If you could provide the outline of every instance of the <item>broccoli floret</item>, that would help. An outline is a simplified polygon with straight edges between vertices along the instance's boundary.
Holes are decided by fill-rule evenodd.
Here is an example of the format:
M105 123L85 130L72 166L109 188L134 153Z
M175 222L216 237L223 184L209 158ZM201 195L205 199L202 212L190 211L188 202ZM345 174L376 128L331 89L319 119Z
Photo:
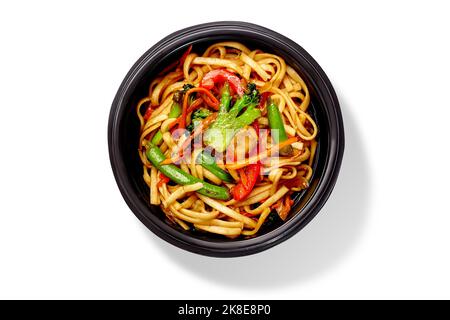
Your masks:
M182 89L175 92L173 96L173 101L180 104L182 103L183 97L186 92L192 88L194 88L194 86L190 84L185 84ZM194 95L191 95L191 100L193 96Z
M253 121L261 116L260 110L255 107L259 104L260 95L255 84L249 82L247 92L241 97L240 97L228 112L224 109L220 110L217 119L206 132L204 139L206 144L221 152L225 151L235 134L241 129L247 125L250 125ZM228 93L224 92L222 98Z
M188 125L186 129L192 132L196 128L199 126L203 119L204 119L213 113L211 111L205 108L199 108L193 112L191 117L191 121L190 125Z
M238 99L230 112L232 112L235 107L239 108L238 109L238 113L245 107L249 108L250 107L256 107L259 103L260 98L260 94L256 87L257 86L253 83L249 83L247 86L247 90L245 94L239 99Z
M183 86L182 93L185 93L189 90L195 87L194 85L190 84L186 84Z
M260 95L258 89L257 91L256 84L254 83L248 83L247 88L247 90L246 94L249 95L256 97L259 99Z
M204 119L211 115L212 113L211 111L205 108L200 108L196 110L195 110L192 115L192 119Z

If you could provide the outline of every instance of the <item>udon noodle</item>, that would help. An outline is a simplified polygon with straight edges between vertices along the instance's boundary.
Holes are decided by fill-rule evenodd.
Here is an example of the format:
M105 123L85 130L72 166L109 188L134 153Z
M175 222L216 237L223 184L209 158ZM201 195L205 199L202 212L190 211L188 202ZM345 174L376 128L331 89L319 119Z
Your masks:
M279 56L256 49L251 50L239 42L222 42L211 45L201 55L194 53L191 46L179 60L166 68L150 82L147 96L141 99L137 105L137 113L140 123L139 153L143 168L143 178L150 190L150 205L159 205L169 220L186 230L197 230L231 237L256 235L271 214L286 221L293 205L292 194L308 187L313 173L312 164L316 152L318 128L308 111L310 96L307 86L298 73Z

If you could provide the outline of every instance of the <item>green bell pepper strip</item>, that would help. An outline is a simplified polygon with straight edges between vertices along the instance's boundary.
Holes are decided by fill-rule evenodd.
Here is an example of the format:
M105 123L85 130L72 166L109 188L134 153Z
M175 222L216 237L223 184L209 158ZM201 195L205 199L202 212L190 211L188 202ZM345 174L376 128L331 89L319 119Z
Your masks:
M173 102L171 109L171 110L168 115L168 118L176 118L180 116L182 111L181 107L178 102ZM161 144L163 140L163 135L161 131L159 129L158 132L153 136L152 141L151 139L152 144L157 145L157 146Z
M217 177L223 181L230 183L232 183L234 180L231 175L222 169L216 164L215 160L216 159L209 154L210 153L200 152L197 158L197 162L203 167L209 171Z
M172 164L164 165L159 164L166 159L160 148L150 143L149 144L146 153L147 158L157 169L167 177L176 183L182 185L188 185L193 184L199 182L203 183L203 187L195 192L216 199L223 200L227 200L230 198L230 194L227 188L210 184L187 173L176 166Z

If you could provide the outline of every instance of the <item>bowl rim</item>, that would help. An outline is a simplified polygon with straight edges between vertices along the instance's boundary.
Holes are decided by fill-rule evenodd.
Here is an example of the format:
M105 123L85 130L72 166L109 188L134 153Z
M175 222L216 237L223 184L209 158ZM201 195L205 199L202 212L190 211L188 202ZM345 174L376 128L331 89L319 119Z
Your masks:
M108 142L110 162L116 182L123 197L130 209L143 224L160 238L180 248L191 252L208 256L221 257L234 257L254 254L270 248L290 238L303 228L316 216L331 194L337 179L343 156L345 143L343 121L338 99L330 81L318 63L298 44L286 37L274 31L256 24L239 21L217 21L191 26L172 33L161 40L145 52L133 65L122 82L116 94L111 107L108 123ZM333 148L330 152L324 171L319 179L319 183L310 199L302 209L307 213L296 216L272 231L254 238L237 240L230 242L215 242L203 240L182 233L152 214L147 214L150 209L148 203L145 207L134 193L127 178L125 166L119 148L117 129L120 111L125 107L123 102L126 95L133 91L138 83L137 78L143 71L144 67L170 43L171 46L182 46L189 42L184 37L204 35L206 36L217 35L224 32L234 32L253 33L279 43L285 48L303 57L315 74L314 79L318 79L328 95L331 105L324 107L333 115L336 132L331 133Z

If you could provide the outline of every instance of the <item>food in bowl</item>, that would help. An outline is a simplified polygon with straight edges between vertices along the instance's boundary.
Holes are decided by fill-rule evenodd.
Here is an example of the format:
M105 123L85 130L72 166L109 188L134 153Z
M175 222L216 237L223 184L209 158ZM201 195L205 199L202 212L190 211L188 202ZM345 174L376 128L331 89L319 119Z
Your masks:
M169 220L187 230L194 228L201 231L232 237L249 237L256 235L272 212L284 221L290 214L293 194L307 188L313 173L312 166L317 146L318 127L308 111L310 100L308 87L297 72L278 55L256 49L251 50L239 42L220 42L209 46L202 54L195 53L191 45L178 60L163 69L149 84L148 94L137 103L136 110L140 123L139 154L143 168L143 179L149 188L151 205L159 205Z

